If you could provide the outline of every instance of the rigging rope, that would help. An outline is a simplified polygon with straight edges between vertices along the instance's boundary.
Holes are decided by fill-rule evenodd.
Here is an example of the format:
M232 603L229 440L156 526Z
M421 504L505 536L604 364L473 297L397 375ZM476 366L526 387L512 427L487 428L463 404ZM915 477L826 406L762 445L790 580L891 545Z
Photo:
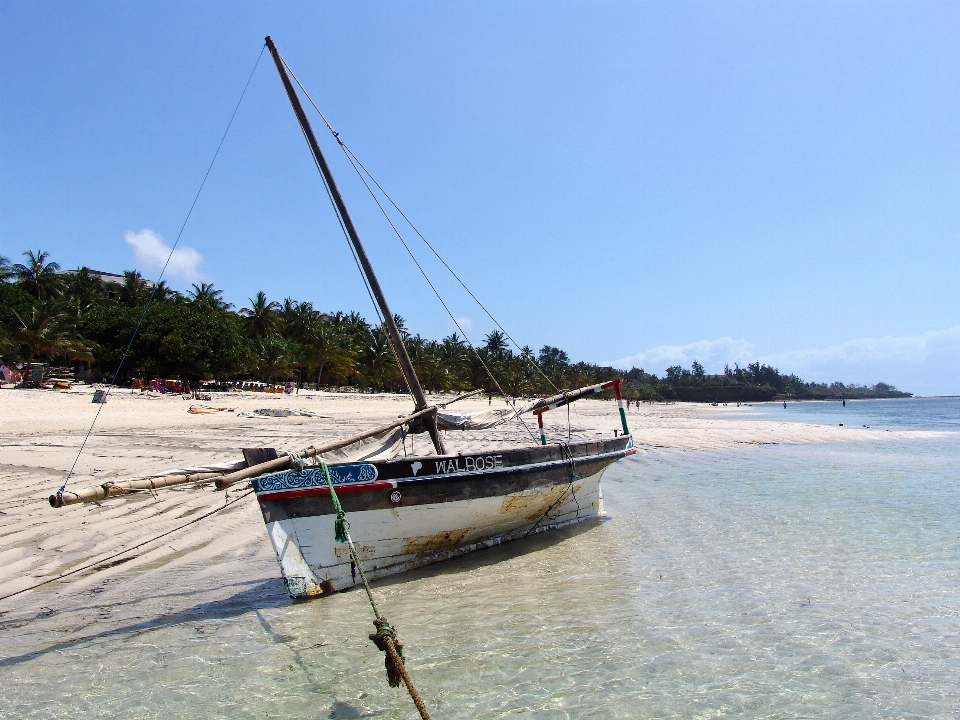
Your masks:
M352 153L347 153L345 145L341 144L348 159L379 209L423 277L452 321L461 333L472 351L503 398L508 407L511 407L506 394L488 366L438 291L390 218L351 157ZM524 427L535 441L535 436L522 419L519 413L515 413L516 418L521 420ZM515 406L510 409L515 410Z
M228 123L179 231L148 299L140 315L134 330L125 348L114 374L98 407L75 459L63 483L56 494L61 497L74 472L95 425L110 393L116 384L117 379L134 341L137 336L148 310L153 301L165 273L205 185L254 75L266 46L262 47L252 70L246 82Z
M311 156L320 176L329 201L337 219L346 243L360 275L382 330L386 333L386 322L374 297L368 280L362 269L354 247L347 232L346 225L334 200L332 192L316 158L311 151ZM404 375L400 361L393 344L389 343L390 350L396 367L401 377ZM294 78L305 94L306 92L282 57L280 56L281 61L286 69ZM310 144L306 130L301 124L301 130L305 140ZM412 390L408 387L408 392L413 400Z
M284 61L285 66L313 107L352 163L356 163L377 187L384 196L397 211L443 265L484 312L523 355L523 350L516 341L502 325L496 319L429 242L363 164L354 154L342 139L339 134L332 126L292 70ZM562 392L545 373L532 357L525 357L544 378L557 393Z
M540 525L547 517L552 510L570 493L577 505L577 519L581 509L573 487L576 481L583 477L576 472L576 461L568 443L560 442L558 444L565 459L569 462L571 475L570 481L567 487L524 535L525 538L535 532Z
M472 351L510 409L515 410L510 404L504 391L486 363L430 279L363 175L366 174L417 233L440 260L481 307L484 307L412 224L347 146L329 123L289 65L281 58L286 68L343 150L345 155L395 234L454 324L461 333ZM537 440L535 435L520 415L515 412L513 418L519 420L532 439ZM557 388L530 357L521 352L521 356L530 361L555 389ZM516 342L501 328L502 332L520 349ZM499 328L499 323L484 309Z
M375 617L374 623L377 632L370 634L370 638L385 655L384 661L390 687L398 687L402 679L423 720L430 720L430 716L425 704L415 687L405 667L403 652L403 645L397 637L396 631L378 609L355 546L350 535L349 526L345 518L345 514L336 492L327 464L321 458L320 462L336 513L335 528L335 541L347 543L353 564L358 571Z
M326 178L320 170L319 163L313 158L331 206L338 221L346 243L357 268L379 323L380 328L386 332L386 325L385 320L375 300L368 280L360 265L358 257L347 232L345 224L333 199L332 193L327 183ZM396 367L400 375L403 376L402 368L393 345L389 343L390 350ZM301 126L305 139L307 139L306 132ZM412 394L408 386L408 394Z
M96 566L163 538L217 513L255 492L251 490L204 514L194 518L180 526L108 556L44 581L0 597L1 601L65 578Z
M351 162L355 161L391 204L443 265L484 312L514 345L523 357L549 384L558 393L562 392L546 374L532 356L526 355L515 339L506 330L466 285L461 279L403 212L362 163L342 140L337 136L338 141Z

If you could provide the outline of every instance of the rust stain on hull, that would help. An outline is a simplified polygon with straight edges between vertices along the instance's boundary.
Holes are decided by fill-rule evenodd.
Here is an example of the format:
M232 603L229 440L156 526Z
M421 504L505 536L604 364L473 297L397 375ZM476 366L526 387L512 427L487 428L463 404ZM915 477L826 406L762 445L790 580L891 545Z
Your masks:
M377 556L377 548L374 546L355 543L355 547L357 551L358 556L361 561L369 560ZM344 545L339 545L334 547L334 554L338 563L350 563L352 560L348 546Z
M458 547L472 528L463 528L441 532L435 535L414 537L404 540L402 554L414 554L421 558L439 551L447 550Z
M569 495L569 485L542 490L534 491L528 494L518 494L509 496L504 499L500 509L500 514L515 515L520 515L531 521L537 520L565 495ZM578 492L581 486L573 487L573 493Z

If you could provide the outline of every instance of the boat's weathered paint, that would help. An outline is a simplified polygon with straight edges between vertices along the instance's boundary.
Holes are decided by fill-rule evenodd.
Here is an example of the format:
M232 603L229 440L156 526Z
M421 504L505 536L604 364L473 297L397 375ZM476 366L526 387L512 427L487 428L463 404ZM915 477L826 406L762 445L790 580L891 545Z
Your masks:
M411 457L380 462L329 466L338 497L347 515L351 533L367 577L382 577L531 534L596 517L603 511L599 480L607 466L633 452L630 436L601 441L544 446L467 455ZM254 480L254 487L288 592L295 598L306 598L348 588L360 581L346 545L334 542L335 509L321 468L306 468L300 472L277 473Z

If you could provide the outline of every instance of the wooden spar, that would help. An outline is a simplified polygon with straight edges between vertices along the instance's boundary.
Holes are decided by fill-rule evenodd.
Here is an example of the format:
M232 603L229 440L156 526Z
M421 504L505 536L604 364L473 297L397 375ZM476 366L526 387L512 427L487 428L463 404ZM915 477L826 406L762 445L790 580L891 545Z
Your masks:
M55 508L73 504L94 502L121 495L186 484L204 485L216 480L217 489L223 489L247 478L288 467L292 459L288 454L282 457L249 467L243 467L225 475L226 471L179 474L104 484L83 489L76 492L65 492L61 495L51 495L49 499L50 505ZM312 457L339 449L436 412L436 407L431 406L382 426L358 434L345 439L329 443L320 447L309 447L296 454L302 457Z
M415 401L417 410L425 409L428 404L394 318L341 195L296 92L288 76L285 65L271 38L267 35L265 42L273 58L289 100L322 176L329 190L337 211L356 253L360 265L382 314L387 333L401 367L407 385ZM434 417L425 422L438 455L444 456L445 452Z
M548 410L557 408L591 394L598 393L614 388L621 380L615 380L584 387L540 400L528 411L538 414Z
M306 458L313 457L336 450L359 441L376 435L418 418L435 414L437 409L435 406L430 406L410 415L374 429L358 434L344 440L337 441L318 447L311 446L298 453L299 457ZM216 488L224 489L234 484L258 475L284 469L290 465L292 458L288 455L273 460L248 467L223 476L216 481Z
M194 484L201 485L223 476L225 471L217 471L176 474L129 481L111 482L100 485L82 489L75 492L65 491L61 494L56 494L49 496L49 504L55 508L80 503L96 502L110 497L186 484Z

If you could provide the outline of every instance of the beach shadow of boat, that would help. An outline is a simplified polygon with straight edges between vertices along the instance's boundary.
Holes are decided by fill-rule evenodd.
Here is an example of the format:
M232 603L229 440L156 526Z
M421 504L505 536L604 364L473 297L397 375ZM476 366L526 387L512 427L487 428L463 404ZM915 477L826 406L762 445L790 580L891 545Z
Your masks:
M536 534L472 552L374 581L372 585L376 587L385 587L412 581L448 575L464 573L506 562L531 553L541 551L589 532L608 521L608 516L591 519L569 526Z
M57 653L82 645L111 638L132 637L156 630L203 620L219 620L237 617L253 612L260 618L261 625L265 622L260 610L287 607L301 602L291 601L283 586L281 579L277 577L261 581L222 599L201 602L178 611L115 626L96 633L79 635L16 655L0 658L0 668L16 666L42 657L50 653ZM527 554L544 550L588 532L604 523L607 518L597 518L567 527L540 533L483 549L375 581L373 587L383 587L447 575L465 573L513 560ZM13 630L49 618L51 613L43 608L34 615L0 623L0 632ZM355 711L338 702L331 710L331 717L352 717L345 712ZM72 615L96 611L98 607L88 605L69 610ZM284 643L291 638L276 636L273 640ZM305 602L324 602L322 598ZM135 600L124 604L134 604L139 601Z
M17 655L0 658L0 668L14 666L40 658L47 654L65 651L77 646L110 638L131 637L156 630L202 620L218 620L236 617L258 610L288 606L290 601L280 578L262 581L225 598L202 602L175 612L156 616L109 628L96 633L80 635ZM41 610L31 618L23 618L0 625L0 630L12 630L49 617L50 613ZM71 610L71 615L97 609L88 606Z

